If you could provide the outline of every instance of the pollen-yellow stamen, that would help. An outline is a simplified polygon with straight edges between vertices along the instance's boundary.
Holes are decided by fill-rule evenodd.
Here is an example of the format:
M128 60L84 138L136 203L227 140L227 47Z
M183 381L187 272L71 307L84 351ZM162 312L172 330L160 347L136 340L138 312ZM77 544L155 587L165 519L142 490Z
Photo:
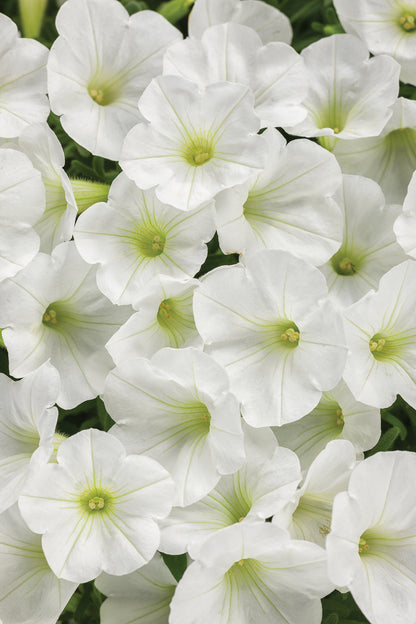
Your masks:
M100 510L104 508L105 504L103 497L95 496L88 501L88 505L91 510Z
M282 340L287 340L291 343L293 343L298 342L300 337L300 333L292 328L288 328L280 336Z
M407 32L412 31L416 29L416 25L415 18L413 15L406 14L400 17L399 22L402 28Z
M383 338L381 338L376 341L372 340L370 340L369 347L371 352L377 351L378 352L382 351L387 341Z
M51 308L49 308L44 313L42 318L43 322L53 324L57 324L57 315L55 310Z
M100 89L94 89L94 88L89 90L89 93L92 99L99 104L103 104L102 103L104 99L104 92Z
M358 551L359 553L368 552L369 548L370 548L368 544L365 539L361 538L360 538L359 542Z
M336 421L337 425L341 426L342 425L344 424L344 420L342 411L339 407L336 411L337 420Z
M239 566L243 566L244 564L244 560L242 559L237 562Z
M335 134L338 134L340 131L341 130L337 127L334 127L333 130Z

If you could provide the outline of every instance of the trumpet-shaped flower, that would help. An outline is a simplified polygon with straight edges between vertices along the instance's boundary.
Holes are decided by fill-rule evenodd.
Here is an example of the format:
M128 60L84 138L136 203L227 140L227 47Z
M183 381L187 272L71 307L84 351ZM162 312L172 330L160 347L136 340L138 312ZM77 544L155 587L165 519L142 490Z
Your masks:
M326 538L331 529L332 510L334 497L340 492L346 489L352 471L356 464L356 452L352 444L346 440L335 440L328 443L326 447L319 453L310 466L301 487L294 494L292 498L273 518L273 523L287 530L294 539L304 539L325 547Z
M177 585L176 581L165 564L160 554L157 551L151 561L133 573L119 577L112 576L105 573L101 574L95 581L96 588L108 597L102 605L100 611L100 620L101 624L157 624L167 624L170 610L169 605Z
M204 497L217 483L222 475L236 472L242 465L245 457L238 401L229 391L229 383L225 371L209 356L193 348L181 349L162 349L155 354L150 361L143 358L136 358L122 363L108 375L103 399L108 412L117 423L110 431L120 438L130 452L143 453L154 458L167 468L172 475L176 486L175 505L188 505Z
M184 508L174 508L169 516L162 524L160 550L167 553L179 554L188 550L193 559L197 559L202 544L209 536L226 527L239 522L261 522L272 516L284 507L287 502L292 498L301 479L299 460L293 452L286 448L278 447L270 459L264 456L250 460L238 471L232 475L223 476L216 486L201 500Z
M327 280L330 298L342 309L357 301L372 288L377 288L380 278L394 266L404 261L406 257L396 240L393 230L393 224L400 210L400 206L386 206L383 194L379 186L372 180L359 176L349 176L345 175L343 179L343 188L338 197L338 203L343 206L344 220L343 240L340 248L325 265L320 267Z
M173 484L167 471L159 464L150 458L136 455L127 455L122 444L111 434L94 429L88 429L80 432L63 441L57 451L57 463L42 466L29 478L24 492L19 499L19 507L24 519L32 531L42 534L42 546L49 565L58 577L77 582L84 582L94 579L103 571L116 575L128 574L146 563L152 558L159 544L160 532L156 521L168 515L172 504Z
M33 123L44 122L49 114L49 105L46 93L46 64L48 56L48 50L45 46L34 40L19 37L16 25L6 16L0 13L0 86L0 137L10 138L18 136L25 127Z
M56 25L59 35L52 46L48 62L48 87L52 110L61 117L62 124L67 133L81 145L95 154L115 160L119 159L122 143L127 133L141 118L137 105L140 96L153 77L161 73L163 53L171 43L181 37L179 31L157 13L152 11L140 11L130 17L120 2L113 0L68 0L57 14Z
M356 139L361 137L378 136L393 113L391 108L398 96L400 65L386 54L370 59L366 46L355 36L342 34L322 39L305 48L302 53L306 68L310 75L309 84L309 94L303 103L309 112L307 118L290 131L306 136L329 137L320 141L327 146L333 146L335 139Z
M339 586L348 588L359 607L371 624L398 624L414 622L416 606L416 502L413 476L416 471L416 454L404 451L378 453L358 464L352 473L347 492L339 493L335 498L333 508L332 529L327 538L328 566L330 579Z
M0 249L0 281L13 276L28 264L35 256L39 249L39 237L34 228L36 221L41 217L45 207L45 193L40 174L25 155L13 149L6 149L0 148L0 218L1 226Z
M416 166L416 155L414 149L414 144L416 140L416 101L399 98L392 107L393 114L384 129L379 136L348 141L340 141L336 143L333 152L345 173L362 175L374 179L381 187L388 203L402 203L405 196L406 190Z
M322 613L320 598L333 589L326 572L326 553L320 546L304 541L290 540L287 532L269 523L254 524L241 523L224 529L207 539L202 548L198 560L189 566L177 587L171 605L170 624L250 624L254 622L269 624L320 624Z
M105 344L132 312L128 309L113 306L96 287L95 268L84 262L77 252L73 241L57 245L51 257L41 253L24 269L13 278L6 280L0 284L0 326L4 328L2 336L9 353L11 375L17 377L27 375L49 359L58 370L61 378L61 390L56 402L64 408L70 408L87 399L97 396L103 389L106 375L113 366L111 358L105 349Z
M357 400L376 407L389 407L399 393L412 407L416 407L416 320L414 312L416 305L416 260L407 260L391 270L381 278L378 291L369 293L345 311L345 327L349 353L344 374L345 380Z
M153 189L142 191L122 173L113 183L110 190L108 204L98 203L87 209L78 219L74 235L77 248L84 260L89 263L100 263L97 272L97 284L101 291L114 303L123 304L132 303L141 295L143 287L156 276L163 274L178 278L191 277L199 270L207 255L207 248L205 243L211 239L215 231L213 207L206 205L186 213L161 203L156 196Z
M356 401L343 379L335 388L328 392L324 392L318 406L309 414L297 421L274 429L275 434L280 444L291 449L298 455L303 470L307 469L315 458L331 440L344 439L352 443L357 453L371 449L379 440L381 433L380 410Z
M206 350L227 369L233 391L242 403L242 414L249 424L257 427L282 424L299 419L311 411L320 400L322 391L331 389L338 383L344 368L346 353L341 317L326 299L327 293L324 277L319 270L287 253L273 250L265 250L246 258L245 263L229 267L220 267L204 277L194 297L195 323L206 344Z
M221 248L224 253L237 253L252 252L264 248L279 249L290 252L316 265L330 258L339 248L342 238L342 213L332 197L342 183L341 172L335 158L326 150L308 140L291 141L288 145L281 134L271 128L259 137L267 158L267 165L257 176L246 183L221 192L215 198L218 235Z
M394 225L394 230L399 244L407 254L413 258L416 258L416 211L415 207L416 187L416 174L413 173L403 205L403 212L398 216Z
M134 308L138 311L129 318L111 338L106 346L115 363L118 364L132 357L150 357L160 349L166 347L179 348L191 346L202 347L202 339L196 329L193 312L193 293L199 285L198 280L190 279L177 279L167 276L159 275L141 289L141 296L135 301Z
M47 463L52 453L55 429L58 415L57 409L53 406L58 396L60 383L57 371L48 362L41 367L20 381L13 381L5 375L0 376L0 513L15 503L23 488L28 475L42 465Z
M33 124L25 128L21 133L17 141L12 143L8 142L5 147L10 146L23 152L31 161L34 167L41 173L45 192L46 207L42 215L33 227L40 237L40 251L50 253L57 244L68 240L72 237L77 211L77 207L70 181L64 170L65 158L61 144L48 125L44 124ZM33 210L33 197L30 202Z
M212 199L219 191L245 181L263 166L265 158L257 132L260 128L260 121L254 113L254 97L249 87L226 82L211 84L201 91L196 84L177 76L162 76L153 80L140 99L139 108L148 123L137 124L128 134L124 143L120 165L128 176L141 188L156 186L156 196L163 202L184 210L191 210Z
M345 30L361 38L373 54L388 54L401 64L400 80L416 85L416 52L415 48L416 40L416 0L334 0L334 5L340 20Z
M77 587L77 583L57 578L50 568L43 552L40 535L30 531L22 518L17 505L15 505L0 515L0 615L4 624L55 624L66 604Z
M245 25L255 30L265 44L275 41L280 41L290 44L292 39L292 30L289 19L277 9L263 2L256 0L196 0L189 17L189 34L193 37L201 38L205 30L213 25L231 22Z
M212 83L226 81L235 82L249 86L254 93L256 114L262 121L262 126L291 126L303 120L306 116L306 110L300 105L307 92L306 75L302 59L291 47L284 43L273 42L264 46L260 37L253 29L236 23L227 23L213 26L204 31L201 39L189 38L170 47L164 57L164 74L177 75L192 81L203 87Z

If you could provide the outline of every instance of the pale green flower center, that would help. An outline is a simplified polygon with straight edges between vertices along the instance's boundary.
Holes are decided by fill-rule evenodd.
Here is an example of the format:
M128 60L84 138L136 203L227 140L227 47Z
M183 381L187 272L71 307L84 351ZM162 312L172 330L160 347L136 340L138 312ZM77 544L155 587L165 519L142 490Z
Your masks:
M360 555L362 555L368 553L370 549L370 545L366 539L362 536L359 541L358 546L358 551Z
M113 496L111 492L100 488L93 488L85 491L81 493L79 500L81 507L84 511L84 512L97 514L98 513L106 513L110 511L113 506Z
M359 266L359 261L357 258L351 257L351 253L346 250L341 248L331 259L330 261L333 268L336 273L343 276L351 276L355 274Z
M187 140L183 147L183 157L191 166L200 166L209 161L213 157L215 145L210 137L204 136L196 136Z
M88 505L91 510L100 510L104 508L105 507L105 503L104 498L97 496L95 496L88 501Z
M344 426L344 418L343 413L340 407L338 405L338 407L336 410L336 422L337 426L342 427Z
M116 101L119 96L120 89L120 85L118 85L118 81L107 81L97 78L93 78L88 86L88 92L92 100L94 100L98 105L102 106L106 106Z
M57 324L58 326L59 318L55 304L51 304L46 310L43 315L42 319L42 323L47 326L52 328L56 328Z
M298 328L295 323L289 321L286 323L278 323L276 326L277 339L277 343L289 349L293 349L297 347L299 342L300 336L300 332Z
M155 257L161 255L164 250L166 242L166 237L164 233L161 229L152 226L142 225L137 231L135 241L138 248L142 255L148 257Z
M175 317L175 312L173 303L170 299L166 299L161 302L159 306L157 317L158 323L163 326L169 326L173 315Z
M411 32L415 30L416 28L416 17L410 14L406 13L399 18L399 24L401 27L405 32Z

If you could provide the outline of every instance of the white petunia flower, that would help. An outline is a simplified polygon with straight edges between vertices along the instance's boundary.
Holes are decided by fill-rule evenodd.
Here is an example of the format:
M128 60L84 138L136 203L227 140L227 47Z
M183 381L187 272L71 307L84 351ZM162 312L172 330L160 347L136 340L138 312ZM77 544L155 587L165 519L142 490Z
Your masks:
M193 559L197 559L202 544L209 536L226 527L239 522L261 522L279 512L294 495L301 477L299 461L295 453L285 448L278 447L270 459L264 456L249 461L238 471L232 475L223 476L215 487L201 500L184 508L174 508L168 518L161 523L161 538L160 551L172 554L179 554L188 550Z
M106 346L115 363L119 364L132 357L150 357L160 349L165 347L180 348L191 346L202 348L203 341L196 329L193 312L193 295L195 290L199 285L198 280L190 279L177 279L167 276L159 275L141 289L141 295L135 302L133 308L138 311L130 317L111 338Z
M205 30L212 25L233 22L248 26L256 31L261 38L264 44L275 41L280 41L290 44L292 39L292 30L289 19L277 9L261 1L255 0L196 0L189 17L189 33L191 37L201 38Z
M156 196L163 202L184 210L191 210L212 199L220 190L244 182L264 165L265 156L257 132L260 128L260 121L254 113L254 97L248 86L225 82L208 85L202 92L196 84L177 76L162 76L153 80L140 99L139 108L148 123L137 124L128 134L124 143L120 165L128 176L141 188L156 186Z
M122 143L127 133L141 118L137 105L140 96L153 77L161 73L163 53L171 43L182 37L180 32L155 11L140 11L130 17L120 2L113 0L68 0L57 13L56 26L60 36L55 41L50 51L48 63L48 86L52 110L60 116L64 129L75 141L95 154L114 160L119 158Z
M403 205L403 212L398 216L394 225L394 230L399 244L407 254L413 258L416 258L416 171L412 176Z
M112 184L107 204L101 203L95 204L82 213L77 222L74 235L77 248L84 260L90 264L99 263L97 271L97 286L113 303L122 304L132 303L141 295L142 289L155 277L162 274L178 278L191 277L199 270L207 255L207 248L205 243L211 239L215 231L213 205L204 205L195 210L185 213L161 202L156 197L153 189L142 191L122 173Z
M57 245L51 257L41 253L24 269L13 278L6 280L0 284L0 325L3 329L2 336L9 353L11 374L16 377L27 375L49 359L58 370L61 378L61 390L56 402L67 410L103 391L105 378L113 363L104 345L131 313L129 308L113 306L97 288L95 277L96 269L84 262L77 252L73 241Z
M360 37L365 43L373 54L388 54L401 64L400 80L416 85L416 0L334 0L334 5L340 20L345 30Z
M116 575L128 574L149 561L153 556L159 544L160 532L156 521L168 515L172 504L173 484L167 471L159 464L150 458L136 455L127 455L122 444L110 434L93 428L77 433L61 443L57 453L57 463L41 467L29 478L24 492L19 499L19 507L24 519L32 531L42 534L42 546L49 565L58 577L77 582L84 582L94 579L103 571Z
M416 305L416 260L407 260L391 270L381 278L378 291L369 293L345 311L345 328L349 352L344 374L344 378L356 399L370 405L381 408L390 406L399 393L411 406L416 407L416 320L414 312Z
M330 258L339 248L342 238L342 213L332 197L342 183L341 171L333 155L311 141L301 140L292 141L288 144L279 132L270 128L258 138L268 159L264 170L244 184L221 192L215 198L218 235L221 248L224 253L237 253L252 252L264 248L279 249L290 252L316 265Z
M257 622L268 624L320 624L322 615L320 598L330 592L333 587L326 576L326 552L317 545L304 541L290 540L287 532L269 523L256 524L240 523L224 529L206 540L203 546L198 560L189 566L178 585L171 604L170 624L250 624Z
M41 537L28 529L26 524L23 520L16 504L0 515L0 615L4 624L55 624L66 604L76 589L77 583L57 578L50 568L42 550Z
M273 523L287 530L294 539L304 539L325 547L326 536L330 532L333 501L336 494L346 489L352 471L356 464L356 452L352 444L346 440L333 440L319 453L310 466L301 487L296 492L286 506L273 517Z
M5 15L0 13L0 137L10 138L18 136L25 127L33 123L44 122L49 114L49 105L46 93L46 64L48 56L48 49L43 45L35 40L19 37L17 28L13 21Z
M205 30L201 39L190 38L172 45L165 54L163 64L164 74L175 75L195 82L202 88L209 84L227 81L248 85L254 94L256 115L262 120L261 126L291 126L303 120L307 111L300 105L307 94L307 80L302 58L291 47L284 43L271 42L264 46L261 39L253 29L236 23L217 24Z
M372 288L377 288L380 278L394 266L404 261L406 257L396 240L393 230L393 224L399 213L401 207L385 205L385 199L379 186L372 180L359 176L350 176L344 175L342 190L337 197L339 203L343 208L344 225L343 240L340 248L325 265L319 267L326 277L330 298L342 309L357 301Z
M257 427L282 424L299 419L311 411L320 400L322 391L331 389L338 383L344 368L346 352L341 318L327 299L325 280L319 270L287 253L273 250L265 250L246 258L245 263L216 269L203 278L194 298L195 323L206 344L206 351L225 367L230 377L232 391L242 403L242 414L249 424Z
M373 179L380 185L386 197L387 202L402 204L408 184L416 167L416 154L414 148L416 140L416 101L399 98L392 107L393 114L384 129L379 136L348 141L340 141L336 143L333 152L345 173L362 175Z
M290 132L311 137L322 137L321 142L329 147L333 146L335 139L356 139L361 137L376 136L381 132L392 114L391 108L398 96L400 66L390 56L384 55L369 59L367 48L358 38L351 35L341 34L322 39L305 48L302 52L306 68L310 75L309 84L309 94L302 104L310 111L305 121L292 128Z
M143 358L136 358L122 363L108 375L103 398L107 410L116 424L110 431L123 442L129 452L142 453L154 458L169 470L175 482L176 488L175 505L188 505L204 497L217 483L222 475L234 473L242 466L245 457L239 405L236 399L229 391L229 383L225 371L209 356L193 348L181 349L162 349L155 354L150 361Z
M95 584L99 591L108 597L101 606L100 613L100 624L167 624L170 611L169 605L177 585L176 581L165 564L160 554L157 551L151 561L133 573L119 577L113 576L103 573L96 579Z
M0 513L16 502L29 473L35 471L40 466L47 463L53 451L53 447L55 428L57 422L58 412L54 405L59 393L60 382L58 372L48 362L41 367L20 381L13 381L5 375L0 375Z
M356 401L343 380L332 390L323 393L322 398L317 407L309 414L297 421L274 429L275 434L280 444L291 449L298 455L303 470L307 469L315 458L331 440L342 439L350 441L358 453L372 448L380 438L381 433L380 410Z
M5 143L5 147L12 147L21 151L29 158L33 165L41 174L45 191L46 207L42 215L35 224L34 228L40 238L40 251L50 253L57 244L68 240L72 237L77 211L77 207L70 180L64 170L65 158L61 144L53 132L46 123L42 124L33 124L23 129L17 141ZM33 211L33 197L31 203Z
M358 464L351 476L347 492L342 492L335 497L333 508L332 531L327 537L328 567L331 580L339 586L348 588L360 609L372 624L399 624L414 622L416 606L416 501L413 477L416 472L416 454L404 451L378 453Z
M0 281L13 276L30 263L39 250L39 237L34 228L36 222L40 219L45 208L45 191L40 174L33 166L28 157L14 149L0 148L0 220L1 226L0 249Z

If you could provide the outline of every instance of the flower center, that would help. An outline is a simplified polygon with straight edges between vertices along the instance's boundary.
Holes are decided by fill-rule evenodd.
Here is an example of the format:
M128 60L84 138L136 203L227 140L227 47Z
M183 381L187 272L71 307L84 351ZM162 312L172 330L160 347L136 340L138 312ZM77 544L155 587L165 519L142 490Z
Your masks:
M214 153L214 146L210 140L206 137L196 137L191 139L184 145L183 156L188 163L193 166L201 166L212 158Z
M358 548L359 555L367 553L370 549L370 547L366 540L362 537L361 537L359 541Z
M88 507L92 510L100 510L104 508L105 507L105 503L104 498L97 496L95 496L88 501Z
M373 354L375 356L379 353L385 348L386 344L386 339L382 337L379 337L375 336L370 340L369 345L370 350Z
M294 343L298 344L299 339L300 335L299 331L293 327L290 327L284 331L280 336L281 340L286 341L286 340L290 343Z
M117 81L112 83L103 81L99 79L95 78L88 86L88 93L92 100L101 106L106 106L112 103L116 100L119 95L119 86L117 89Z
M88 514L93 513L95 514L100 512L105 513L111 510L113 503L113 499L112 492L101 488L91 488L81 493L79 500L82 510Z
M336 423L339 427L344 426L344 417L341 409L338 407L336 410Z
M331 264L335 272L340 275L345 276L350 276L354 275L357 271L357 261L352 259L345 251L341 249L331 258Z
M161 255L165 249L166 238L162 231L153 227L143 226L138 229L135 241L140 252L147 257L155 257Z
M414 31L416 28L415 18L413 15L409 14L403 14L399 19L399 23L402 29L408 32Z
M157 319L160 325L166 326L169 325L169 320L171 319L173 312L173 307L171 302L168 298L160 303L157 315Z
M57 312L54 306L54 304L51 304L46 310L43 315L42 319L42 323L47 326L49 327L56 328L56 327L58 323L58 317Z

